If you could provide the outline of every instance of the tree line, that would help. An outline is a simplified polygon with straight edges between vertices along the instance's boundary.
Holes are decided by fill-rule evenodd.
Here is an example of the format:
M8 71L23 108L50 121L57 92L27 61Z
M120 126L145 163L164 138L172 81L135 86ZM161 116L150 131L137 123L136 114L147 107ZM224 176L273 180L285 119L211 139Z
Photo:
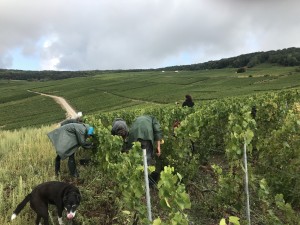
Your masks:
M239 56L201 63L194 64L188 65L179 65L162 68L154 69L141 69L119 70L98 70L76 71L54 71L50 70L40 71L13 70L5 69L0 69L0 79L11 80L19 80L40 81L55 80L71 78L78 77L84 77L96 75L103 73L132 72L151 71L160 70L171 71L182 70L191 71L213 69L236 68L243 68L245 67L250 68L258 65L264 63L274 64L284 66L300 66L300 48L293 47L280 50L275 50L264 52L258 52L240 55Z
M167 71L180 70L191 70L189 71L212 69L237 68L247 67L249 68L265 63L274 64L284 66L300 66L300 48L291 47L293 48L288 48L280 50L275 50L264 52L259 52L251 53L229 58L222 59L214 61L210 61L202 63L187 65L174 66L168 67L163 69Z
M4 69L0 69L0 80L20 80L37 81L58 80L70 78L83 77L87 77L101 74L126 72L130 72L147 71L145 70L138 69L126 70L98 70L76 71L58 71L48 70L38 71L18 70Z

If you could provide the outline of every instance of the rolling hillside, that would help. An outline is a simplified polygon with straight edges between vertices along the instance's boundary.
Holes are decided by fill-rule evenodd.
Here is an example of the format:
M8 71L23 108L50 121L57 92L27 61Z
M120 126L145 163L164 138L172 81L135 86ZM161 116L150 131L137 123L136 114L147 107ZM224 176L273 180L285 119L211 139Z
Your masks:
M114 111L121 109L130 109L142 106L146 107L152 105L165 105L183 102L185 94L191 94L196 104L201 105L201 102L221 98L255 94L262 92L296 88L300 87L300 66L284 66L279 63L292 56L298 63L299 48L293 48L284 50L261 53L254 53L207 63L204 69L193 70L192 65L189 67L183 66L153 70L111 71L80 71L74 72L52 71L0 71L0 89L1 93L0 104L0 129L9 129L32 126L49 125L62 120L65 116L64 111L51 99L27 91L30 90L63 97L78 111L82 111L86 114ZM253 57L259 58L260 63L251 67L247 67L243 73L237 73L237 66L247 66ZM245 63L237 65L236 61ZM213 68L222 68L220 69L206 69ZM275 57L279 61L274 61Z

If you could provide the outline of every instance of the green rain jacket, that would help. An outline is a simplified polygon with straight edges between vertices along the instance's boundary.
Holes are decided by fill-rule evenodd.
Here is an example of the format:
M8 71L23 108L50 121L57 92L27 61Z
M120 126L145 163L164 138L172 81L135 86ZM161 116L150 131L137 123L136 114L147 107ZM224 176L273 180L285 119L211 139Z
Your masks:
M162 132L161 127L159 123L155 117L146 115L145 115L138 117L133 123L129 131L128 144L138 141L138 139L147 140L151 141L153 146L155 141L159 141L162 140Z
M69 123L54 130L47 134L49 138L54 146L56 150L56 154L60 156L62 160L66 158L75 153L76 150L81 146L84 148L90 148L92 143L86 142L87 134L87 132L89 128L89 125L85 124L75 123Z

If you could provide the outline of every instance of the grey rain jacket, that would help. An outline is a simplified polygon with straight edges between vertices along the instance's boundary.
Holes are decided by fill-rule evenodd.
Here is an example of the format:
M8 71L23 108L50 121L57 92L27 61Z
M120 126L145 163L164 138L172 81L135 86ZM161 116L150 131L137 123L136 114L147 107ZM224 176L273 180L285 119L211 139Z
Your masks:
M56 150L56 154L60 156L62 160L65 159L71 155L75 153L75 152L80 146L84 148L91 148L92 144L88 142L86 142L87 134L88 128L89 130L89 125L82 123L70 123L56 129L52 131L47 134L49 138L54 146Z

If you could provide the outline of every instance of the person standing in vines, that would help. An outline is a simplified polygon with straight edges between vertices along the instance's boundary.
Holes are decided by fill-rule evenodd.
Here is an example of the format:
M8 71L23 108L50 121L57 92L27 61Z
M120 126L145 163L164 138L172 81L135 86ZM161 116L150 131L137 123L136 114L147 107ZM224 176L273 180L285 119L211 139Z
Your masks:
M187 94L185 97L185 101L182 103L182 107L186 107L185 106L189 107L193 107L194 105L194 103L192 99L191 95Z
M188 107L192 108L194 105L193 99L192 99L191 95L187 94L185 97L185 101L183 102L182 107ZM193 154L195 151L195 144L192 140L191 143L191 148ZM173 130L180 125L180 121L175 121L174 125L173 126Z

